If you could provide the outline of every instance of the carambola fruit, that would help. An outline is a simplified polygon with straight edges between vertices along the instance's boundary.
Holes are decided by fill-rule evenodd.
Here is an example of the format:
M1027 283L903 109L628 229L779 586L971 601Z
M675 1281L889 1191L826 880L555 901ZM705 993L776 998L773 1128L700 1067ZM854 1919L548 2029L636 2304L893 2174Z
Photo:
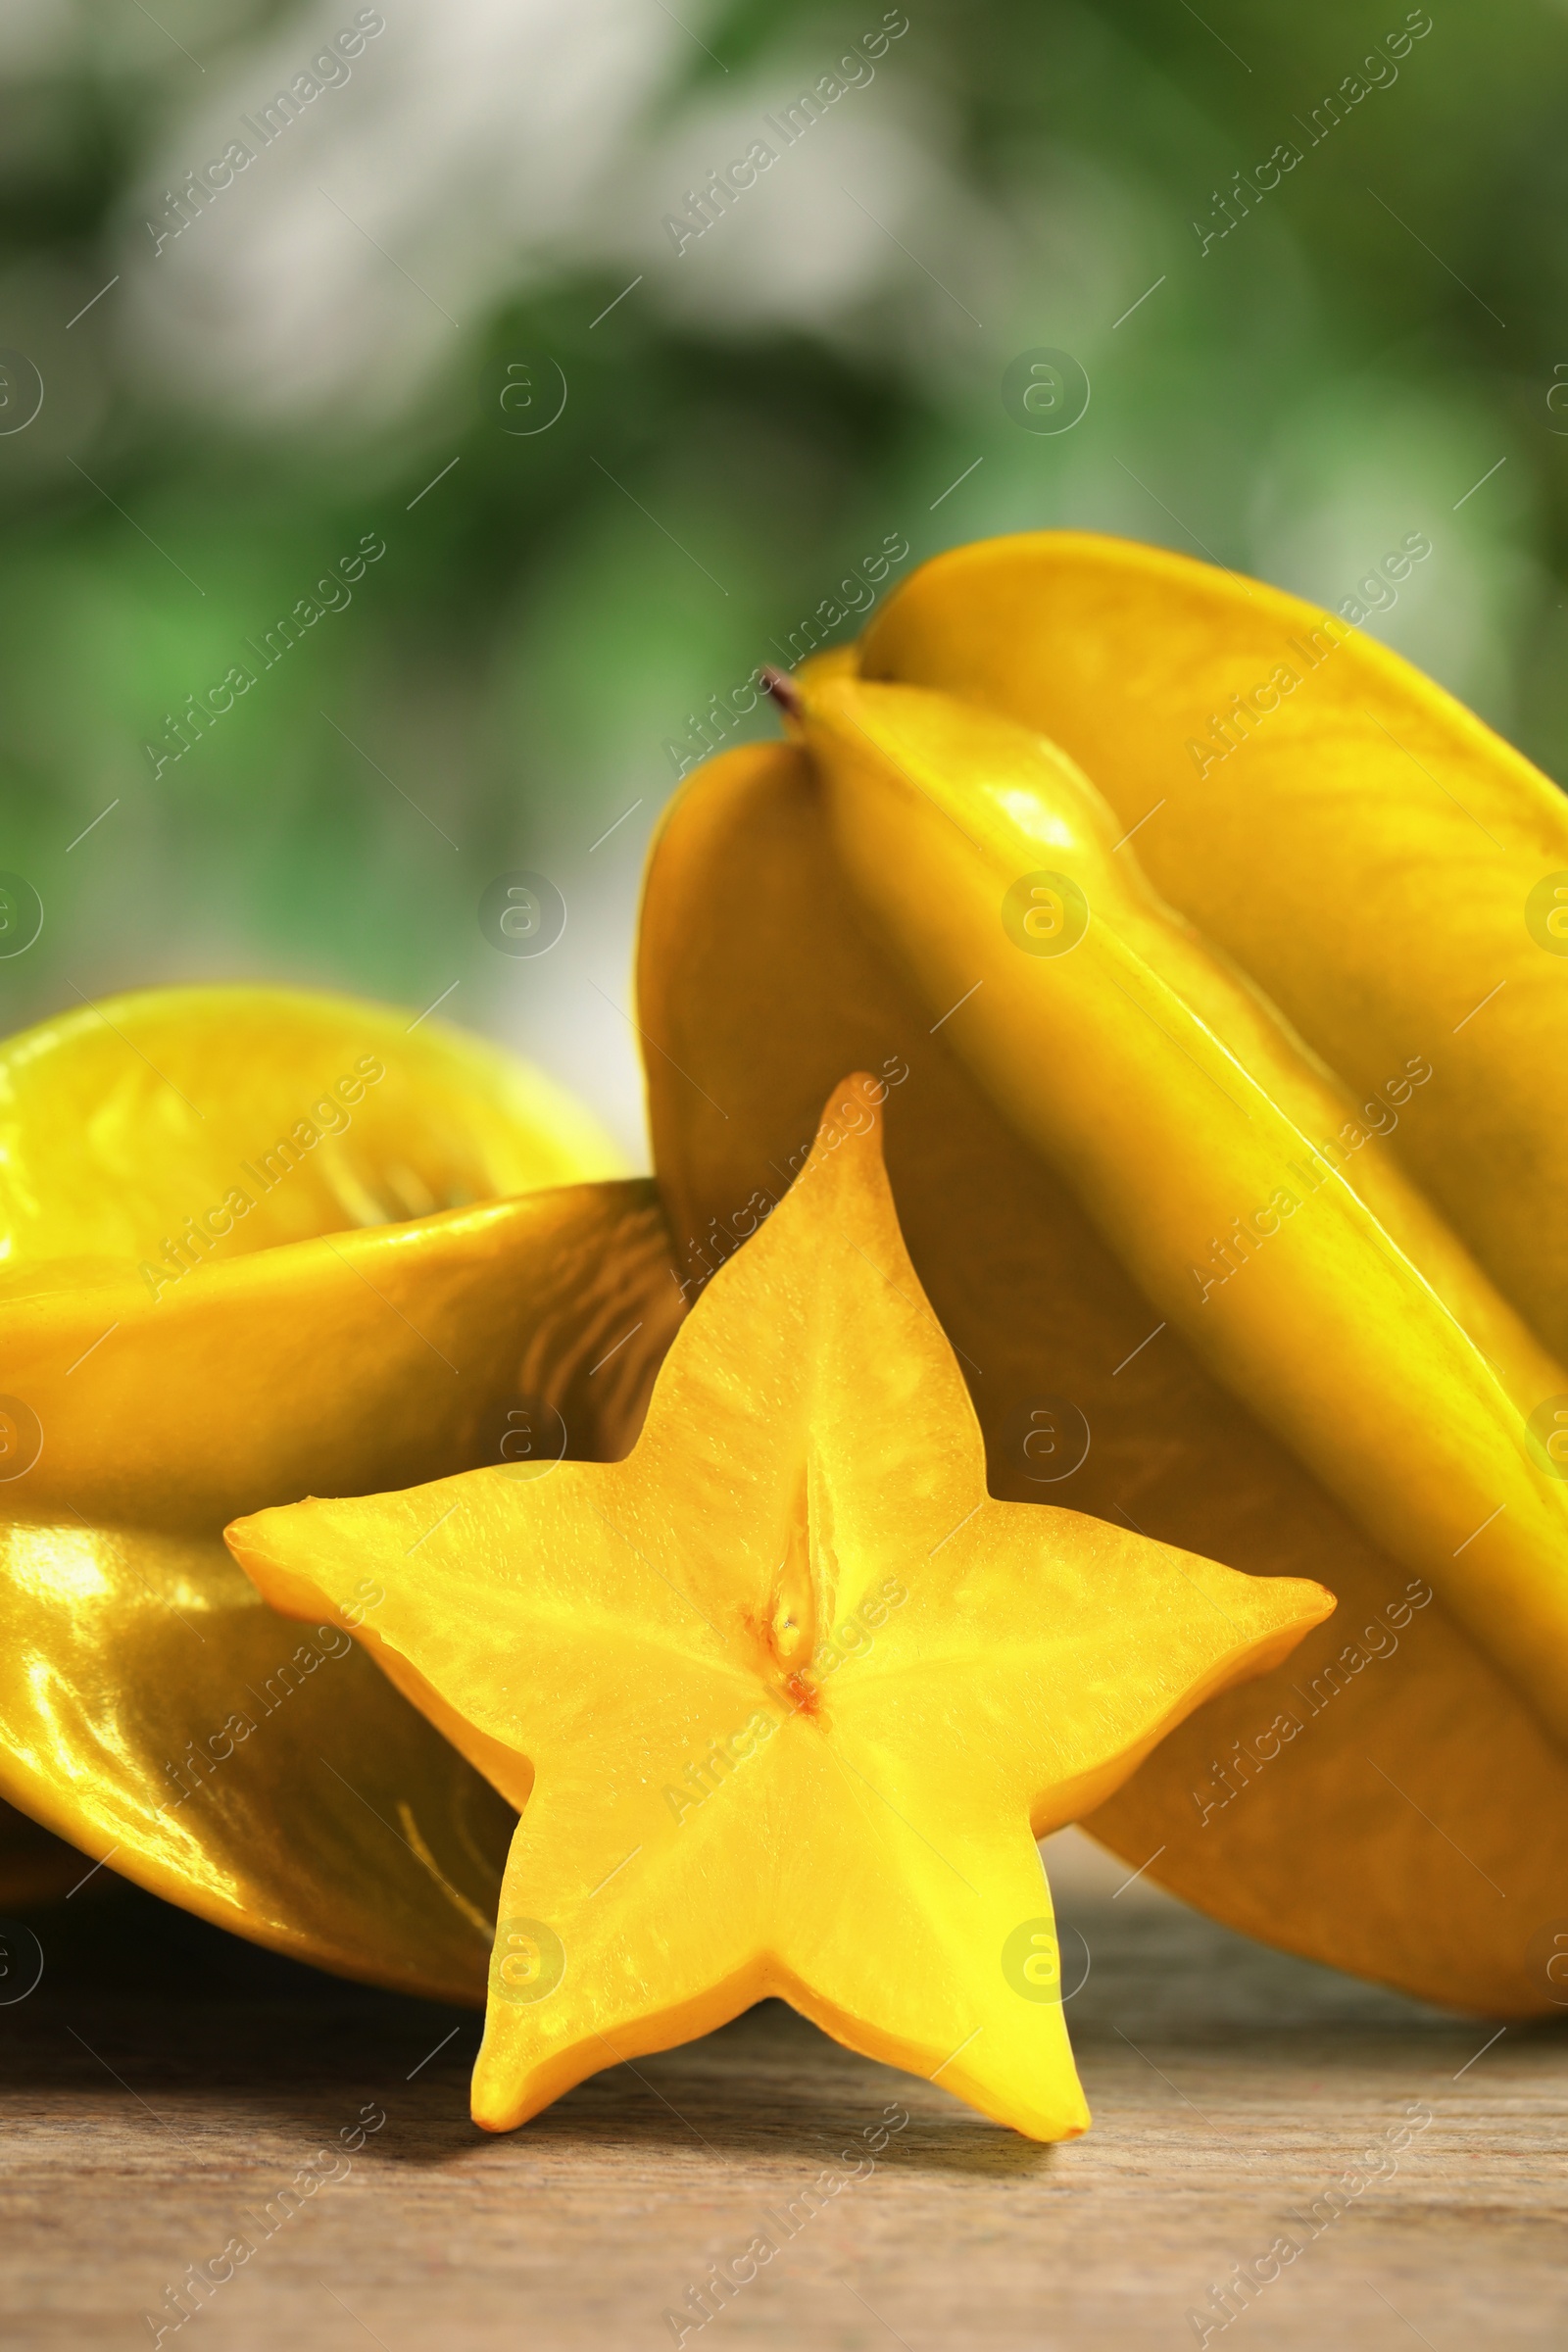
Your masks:
M491 1048L391 1008L298 992L250 987L168 990L105 1001L12 1039L0 1052L0 1794L82 1850L77 1881L102 1863L224 1926L341 1973L451 1999L480 2000L512 1811L354 1646L341 1621L294 1627L267 1608L221 1545L227 1518L326 1485L343 1494L421 1479L486 1459L526 1464L565 1448L623 1451L678 1308L651 1186L609 1178L614 1154L590 1120L552 1085ZM595 1377L591 1368L634 1324L641 1328Z
M1563 973L1550 921L1568 874L1568 823L1549 784L1398 659L1276 592L1150 551L1048 534L947 557L907 583L858 648L802 673L799 749L755 748L712 762L676 799L651 859L639 966L658 1165L685 1278L698 1284L785 1179L823 1085L852 1061L890 1071L888 1164L914 1263L964 1367L987 1439L992 1492L1054 1497L1253 1572L1319 1576L1343 1605L1283 1671L1199 1710L1089 1824L1137 1866L1250 1933L1438 1999L1519 2015L1551 2008L1549 1931L1567 1912L1568 1571L1552 1413L1568 1410L1551 1224L1561 1137L1547 1080ZM1514 997L1520 1010L1484 1045L1472 1034ZM1533 1259L1520 1200L1544 1239Z

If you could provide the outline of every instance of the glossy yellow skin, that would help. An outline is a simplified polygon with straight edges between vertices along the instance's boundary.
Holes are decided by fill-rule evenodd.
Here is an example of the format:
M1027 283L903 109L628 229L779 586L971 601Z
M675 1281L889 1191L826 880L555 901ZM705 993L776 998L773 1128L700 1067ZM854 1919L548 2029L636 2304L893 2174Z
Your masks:
M889 602L858 649L863 675L952 691L1045 733L1087 772L1115 812L1156 888L1244 968L1359 1099L1375 1094L1415 1055L1430 1061L1434 1077L1403 1104L1392 1147L1550 1350L1568 1359L1568 1130L1544 1073L1558 1066L1568 1017L1568 801L1544 776L1442 689L1365 634L1270 586L1160 550L1085 534L1046 532L980 542L928 563Z
M595 1120L554 1082L483 1041L394 1007L297 990L234 986L145 991L74 1009L7 1042L0 1054L0 1218L7 1274L54 1267L50 1280L75 1278L75 1260L108 1260L119 1270L152 1269L151 1293L168 1298L184 1278L163 1248L172 1238L191 1261L218 1264L278 1245L353 1228L384 1225L555 1185L619 1176L623 1162ZM234 1191L252 1197L250 1208L224 1207Z
M849 2046L939 2081L987 2114L1042 2140L1075 2136L1089 2122L1066 2037L1049 1897L1034 1839L1108 1794L1165 1731L1209 1692L1274 1666L1334 1604L1316 1584L1254 1580L1066 1511L992 1500L963 1378L906 1257L880 1158L880 1087L863 1078L836 1088L810 1159L753 1239L707 1282L660 1370L644 1428L630 1456L519 1484L494 1468L393 1494L270 1510L228 1530L234 1552L278 1608L331 1617L367 1579L383 1594L365 1614L358 1636L523 1812L508 1865L472 2111L492 2131L517 2126L588 2073L715 2028L760 1997L779 1993Z
M44 1025L0 1051L0 1192L8 1246L0 1365L8 1476L0 1488L0 1793L54 1831L110 1867L229 1928L340 1972L454 1999L479 2000L511 1811L354 1648L340 1623L290 1627L264 1606L220 1541L227 1517L326 1484L343 1493L453 1469L521 1447L616 1452L629 1443L678 1303L648 1186L601 1178L614 1154L584 1114L543 1080L479 1043L387 1006L251 988L149 992ZM162 1250L237 1188L253 1199L184 1268ZM646 1329L592 1381L589 1367L638 1319Z
M854 891L956 1051L1005 1116L1066 1181L1155 1309L1342 1500L1389 1554L1426 1579L1568 1744L1568 1487L1532 1458L1526 1421L1543 1399L1568 1395L1568 1380L1356 1116L1356 1107L1281 1022L1148 888L1115 817L1079 770L1029 729L942 693L807 672L799 729L823 792L829 834ZM1019 878L1040 872L1042 937L1002 912Z
M989 1491L1003 1497L1054 1500L1259 1575L1319 1576L1340 1594L1340 1612L1266 1679L1210 1700L1171 1734L1088 1825L1136 1866L1250 1935L1435 1999L1502 2015L1557 2014L1537 1932L1568 1915L1568 1762L1519 1692L1436 1596L1384 1551L1172 1329L1142 1347L1160 1318L1066 1182L1023 1140L950 1041L963 1014L940 1024L869 928L827 829L824 795L803 751L763 745L710 761L675 798L651 856L640 943L639 1017L650 1038L650 1108L661 1182L682 1269L730 1248L802 1157L833 1072L857 1064L889 1075L888 1168L913 1263L964 1369L986 1439ZM1038 1456L1084 1415L1092 1440L1082 1461Z

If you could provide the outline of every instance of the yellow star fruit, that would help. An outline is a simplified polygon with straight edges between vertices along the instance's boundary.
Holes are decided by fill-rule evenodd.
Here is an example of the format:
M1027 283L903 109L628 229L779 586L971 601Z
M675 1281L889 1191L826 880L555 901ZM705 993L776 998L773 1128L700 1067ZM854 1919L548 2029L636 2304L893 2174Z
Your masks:
M391 1008L266 987L153 991L77 1009L0 1048L0 1795L86 1853L68 1885L104 1864L227 1927L339 1972L453 1999L480 1999L511 1812L354 1647L337 1614L302 1630L265 1608L220 1540L228 1517L327 1484L348 1493L492 1460L625 1449L678 1304L650 1186L608 1179L615 1153L585 1114L549 1082L491 1048ZM8 1838L0 1872L23 1901L41 1865L24 1838Z
M1272 1668L1334 1604L1316 1583L1254 1579L1066 1510L992 1499L978 1428L958 1365L908 1261L881 1160L880 1084L863 1077L837 1089L805 1169L754 1237L704 1287L662 1365L640 1437L624 1461L564 1464L530 1482L492 1467L391 1494L266 1510L228 1529L229 1545L275 1608L309 1619L348 1616L387 1673L522 1812L507 1866L472 2110L487 2129L513 2129L591 2072L715 2028L760 1997L779 1994L847 2045L940 2082L987 2114L1043 2140L1076 2135L1089 2121L1066 2037L1050 1899L1034 1839L1102 1801L1171 1727L1211 1692Z
M1433 1998L1516 2015L1551 2009L1550 1932L1568 1925L1568 1590L1555 1413L1568 1415L1552 1223L1562 1138L1545 1072L1563 985L1550 892L1568 881L1568 810L1544 779L1399 660L1288 597L1154 551L1049 533L943 557L893 598L860 646L803 671L802 749L756 748L710 762L672 805L651 860L639 957L657 1162L682 1272L702 1274L798 1162L823 1084L853 1061L890 1073L889 1163L914 1263L970 1377L996 1494L1054 1497L1255 1573L1325 1576L1343 1606L1287 1666L1200 1709L1089 1822L1127 1859L1245 1931Z

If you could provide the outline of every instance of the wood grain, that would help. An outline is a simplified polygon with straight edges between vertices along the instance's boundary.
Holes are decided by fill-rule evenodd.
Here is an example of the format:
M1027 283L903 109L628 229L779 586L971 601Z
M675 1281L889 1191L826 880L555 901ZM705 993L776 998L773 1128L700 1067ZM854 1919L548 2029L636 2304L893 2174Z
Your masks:
M240 2234L256 2251L166 2345L299 2352L572 2352L673 2344L667 2318L709 2269L770 2230L780 2250L687 2346L1084 2348L1193 2345L1209 2289L1292 2230L1304 2247L1209 2345L1371 2351L1561 2345L1568 2333L1562 2230L1568 2212L1568 2027L1518 2028L1453 2018L1244 1941L1138 1882L1070 1832L1050 1854L1063 1931L1068 2010L1097 2128L1070 2147L1039 2149L975 2117L936 2088L852 2056L774 2003L698 2044L601 2075L515 2136L487 2140L466 2121L465 2082L478 2028L470 2015L340 1984L242 1944L119 1885L31 1918L46 1952L42 1984L0 2012L0 2342L42 2352L147 2345L167 2289ZM894 2101L908 2113L876 2161L787 2236L774 2221ZM1415 2109L1431 2115L1385 2176L1316 2232L1293 2221ZM275 2200L310 2157L341 2143L368 2103L386 2123L287 2219Z

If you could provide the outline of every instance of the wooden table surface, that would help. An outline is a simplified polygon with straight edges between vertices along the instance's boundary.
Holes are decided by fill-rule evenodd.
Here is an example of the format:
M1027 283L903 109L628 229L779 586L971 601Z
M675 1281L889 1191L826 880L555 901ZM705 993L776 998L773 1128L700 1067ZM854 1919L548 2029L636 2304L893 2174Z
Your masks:
M681 2307L687 2346L1003 2348L1191 2346L1204 2311L1210 2345L1439 2351L1568 2343L1567 2027L1509 2028L1446 2016L1239 1939L1139 1882L1113 1898L1122 1869L1070 1832L1048 1852L1063 1932L1069 2017L1097 2127L1069 2147L1042 2149L983 2121L936 2088L851 2055L773 2003L702 2042L599 2076L516 2135L491 2139L468 2124L465 2088L478 2029L469 2015L342 1985L239 1943L125 1888L32 1917L46 1955L39 1988L0 2010L0 2343L55 2351L150 2345L157 2314L170 2346L300 2352L543 2352L670 2346ZM871 2165L812 2214L800 2193L891 2105L908 2115ZM780 2250L704 2328L686 2302L708 2270L770 2231ZM256 2250L177 2332L165 2291L238 2236ZM1208 2293L1285 2235L1302 2248L1222 2327ZM326 2147L320 2185L291 2214L277 2192ZM1367 2181L1366 2149L1411 2130L1381 2179ZM386 2122L351 2158L341 2138L367 2109ZM1311 2207L1356 2164L1359 2193Z

